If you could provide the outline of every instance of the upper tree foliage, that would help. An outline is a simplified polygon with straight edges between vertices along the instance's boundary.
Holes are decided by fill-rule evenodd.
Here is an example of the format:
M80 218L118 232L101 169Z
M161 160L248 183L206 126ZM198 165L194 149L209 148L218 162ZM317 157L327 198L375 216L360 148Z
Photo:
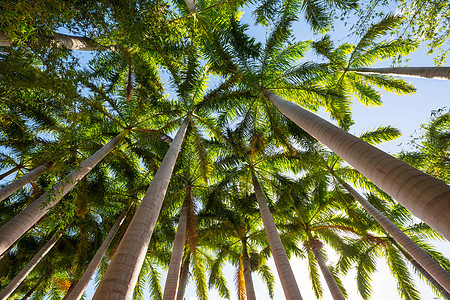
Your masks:
M357 37L355 44L336 41L333 29L342 14L372 16L372 11L356 0L286 0L238 1L196 0L194 13L188 10L185 1L135 0L66 1L54 0L5 0L0 2L0 41L12 42L11 47L0 47L0 167L3 186L47 161L55 164L42 175L0 203L0 226L7 222L118 134L125 130L129 133L92 171L0 258L0 285L3 289L53 233L64 233L50 254L34 269L12 297L36 299L61 299L80 277L119 214L124 211L127 216L97 272L97 282L101 279L166 152L181 121L188 117L190 122L133 296L134 299L162 299L161 272L169 263L181 205L187 203L189 210L183 259L190 282L195 284L198 299L208 299L208 289L216 289L223 298L245 297L243 261L249 259L251 272L266 283L270 296L274 298L274 271L267 266L271 255L252 185L252 178L258 177L288 256L307 258L315 295L320 299L324 294L316 262L309 247L318 239L324 246L322 254L336 252L338 259L329 267L344 292L346 283L339 281L340 276L356 268L358 291L365 300L372 294L370 278L376 267L377 258L385 258L398 284L399 293L405 300L419 297L407 267L409 256L340 186L338 179L343 179L369 192L369 201L390 218L447 269L449 261L424 240L440 236L423 223L414 223L409 212L280 113L264 96L266 89L314 112L323 110L344 130L352 127L352 101L356 99L367 106L382 106L380 90L407 95L416 90L409 82L388 76L356 73L355 69L411 53L419 46L417 40L431 39L434 46L444 46L449 33L439 18L447 20L448 5L445 1L401 3L404 14L412 17L409 26L402 17L388 15L351 30ZM450 119L448 110L442 109L434 113L423 134L414 141L416 151L399 153L401 159L449 183L449 147ZM83 37L98 50L90 53L69 50L56 41L59 33ZM374 145L396 138L400 131L388 125L361 134L360 138ZM225 263L231 263L236 269L237 294L223 272ZM412 30L412 36L389 39L385 35L393 30ZM314 34L313 40L304 40L298 31L299 23ZM241 15L251 15L251 26ZM260 39L257 30L264 31L265 37Z

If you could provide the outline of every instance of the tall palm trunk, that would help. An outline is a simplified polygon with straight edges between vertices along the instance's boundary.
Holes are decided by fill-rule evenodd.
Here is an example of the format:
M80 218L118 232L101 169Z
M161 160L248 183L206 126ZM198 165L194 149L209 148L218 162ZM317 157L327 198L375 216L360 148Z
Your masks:
M443 299L450 299L450 293L436 281L436 279L430 274L406 251L394 240L393 241L394 244L405 257L422 276L429 281L429 283L433 285L438 292L445 298Z
M177 294L176 300L183 300L184 298L189 273L190 259L190 252L189 252L186 257L181 268L179 284Z
M267 205L264 194L258 181L255 174L252 174L252 181L265 231L267 236L278 274L287 300L297 300L302 299L300 292L283 246L270 211Z
M33 257L30 261L11 281L0 294L0 300L6 300L16 289L22 282L26 277L34 268L45 256L53 247L57 242L62 235L63 231L50 239Z
M92 51L99 50L112 50L101 46L89 38L69 35L57 33L54 33L52 37L53 42L59 46L63 46L69 49L74 50ZM0 30L0 46L7 47L11 47L13 43L12 43L11 39L7 36L6 32Z
M269 100L287 117L312 136L321 142L359 171L383 190L390 195L414 214L448 239L450 239L450 219L448 215L450 208L450 187L441 181L421 172L401 161L389 155L348 133L310 112L293 103L284 100L267 90L265 93Z
M256 300L256 297L252 279L251 271L251 267L250 260L248 255L247 246L247 240L245 239L243 240L242 241L242 245L243 265L243 269L245 284L247 300Z
M2 201L18 190L25 185L30 182L33 181L42 174L49 168L53 166L54 163L51 161L47 161L47 162L37 167L23 176L4 187L0 190L0 202Z
M310 236L310 240L309 245L319 266L324 277L328 287L334 300L346 300L342 292L336 282L328 267L327 266L321 251L323 245L319 239Z
M119 228L127 216L125 211L120 214L120 215L114 223L105 239L90 262L87 268L81 277L76 284L73 289L69 290L68 294L64 298L64 300L78 300L82 297L83 293L89 282L91 278L95 272L107 250L111 242L115 236Z
M174 240L172 253L168 271L163 295L163 300L175 300L178 286L178 282L180 277L180 272L184 247L186 239L186 232L188 216L189 205L190 191L189 185L186 190L186 196L181 209L178 226L175 238Z
M130 299L137 281L158 216L160 211L177 157L182 144L189 121L189 116L184 121L174 139L150 185L126 231L112 260L103 278L98 287L93 299L97 300L101 299L118 300Z
M10 175L19 170L22 166L17 166L0 175L0 180L1 180Z
M450 67L391 67L389 68L358 68L348 70L358 73L379 74L399 76L405 77L426 78L437 79L450 80Z
M57 204L64 195L71 190L74 185L88 173L116 146L129 131L130 130L125 130L109 142L82 163L74 170L56 185L37 199L2 227L0 229L0 254L10 247L17 240L32 226L47 213L50 208Z
M421 248L413 241L392 222L379 211L366 199L362 196L348 184L345 181L338 179L342 185L370 214L392 237L396 241L431 275L448 291L450 291L450 274L445 270L425 251Z

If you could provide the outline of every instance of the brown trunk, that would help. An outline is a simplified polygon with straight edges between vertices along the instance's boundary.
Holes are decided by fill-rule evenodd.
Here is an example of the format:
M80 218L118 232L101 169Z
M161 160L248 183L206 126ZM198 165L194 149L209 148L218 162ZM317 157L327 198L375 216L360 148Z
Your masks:
M328 147L338 155L413 213L445 237L450 240L450 219L448 215L450 208L450 187L441 181L417 170L403 162L391 156L348 133L310 112L293 103L284 100L267 90L265 93L269 100L287 117L312 136Z

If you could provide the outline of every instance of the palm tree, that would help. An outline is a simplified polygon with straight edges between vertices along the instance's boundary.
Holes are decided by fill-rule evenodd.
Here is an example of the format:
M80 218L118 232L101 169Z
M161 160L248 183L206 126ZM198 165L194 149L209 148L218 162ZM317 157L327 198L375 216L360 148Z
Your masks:
M283 156L275 154L269 155L273 149L266 144L268 139L257 128L249 130L247 127L249 120L244 119L239 125L235 131L227 130L227 135L224 136L226 143L223 147L233 152L218 161L218 169L226 174L231 174L231 177L242 176L242 181L249 185L250 179L255 193L264 227L283 288L285 294L288 299L302 299L298 288L284 248L278 233L270 211L267 205L265 193L262 189L257 176L262 176L267 173L270 178L274 171L277 159L281 159L277 162L287 167ZM249 142L244 140L246 134L253 134ZM230 170L224 169L223 166L234 167ZM231 178L225 175L226 180ZM267 171L263 167L268 167Z
M7 198L8 197L26 184L31 182L32 181L33 181L47 170L47 169L52 167L54 163L52 161L48 161L35 168L23 176L16 180L10 184L4 187L0 190L0 202Z
M313 180L304 179L293 182L287 182L284 187L279 187L283 192L277 204L278 208L277 213L282 220L281 227L285 233L282 237L292 239L296 242L300 239L304 241L305 246L308 251L308 261L313 288L317 298L321 298L323 293L319 280L319 276L317 272L317 264L318 264L332 295L333 299L345 299L346 292L337 276L327 266L321 249L323 245L321 240L325 241L338 253L342 256L346 255L346 245L345 238L339 235L342 232L351 232L358 229L358 224L341 213L343 206L340 202L341 200L334 191L328 191L329 186L326 177L318 177Z
M94 154L83 162L78 168L74 170L56 185L37 199L31 204L2 227L0 229L1 240L0 241L0 253L3 253L7 249L34 224L45 215L50 208L57 204L62 197L81 179L90 171L110 152L117 146L129 130L125 130L105 145ZM45 205L45 209L41 209L43 205Z
M293 103L282 99L271 92L266 91L267 98L286 116L307 132L325 145L382 189L411 211L415 215L423 220L446 238L450 238L450 224L444 213L450 206L450 187L438 180L421 172L348 133L321 118Z
M388 68L349 68L349 72L354 72L362 74L378 74L398 76L405 77L426 78L435 79L450 80L450 67L392 67Z
M0 294L0 299L5 300L12 294L15 290L23 281L27 276L42 259L49 252L62 236L63 232L61 232L54 236L42 247L30 261L11 281L2 291Z
M76 283L73 288L68 293L63 299L70 300L72 299L77 300L81 298L85 289L94 273L101 261L101 260L105 254L107 249L115 236L119 228L126 217L126 212L122 212L114 223L105 239L97 251L95 255L89 264L83 275Z
M318 156L314 160L310 160L312 165L321 166L317 172L321 175L324 171L329 173L346 191L354 197L354 198L378 223L382 227L417 261L430 274L445 287L447 286L450 276L437 262L433 260L429 254L422 249L415 243L390 220L386 217L365 198L361 195L346 182L341 177L338 173L342 173L346 177L346 173L358 176L353 170L347 170L344 168L336 170L339 164L339 158L334 155L323 150L318 150L319 146L315 146ZM379 127L377 130L365 133L360 137L371 144L375 144L384 141L392 139L398 135L398 131L393 130L385 127ZM324 155L329 158L326 159L322 156Z

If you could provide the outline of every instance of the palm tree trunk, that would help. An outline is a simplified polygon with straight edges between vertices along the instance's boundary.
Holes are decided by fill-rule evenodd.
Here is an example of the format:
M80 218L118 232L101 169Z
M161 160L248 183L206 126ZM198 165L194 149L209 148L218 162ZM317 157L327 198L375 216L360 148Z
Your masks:
M188 10L189 10L190 13L194 13L196 10L196 9L195 5L194 0L185 0L186 5Z
M62 235L64 233L62 232L50 239L33 257L30 261L11 281L0 294L0 300L6 300L15 290L22 282L26 277L34 268L45 256L53 247L57 242Z
M31 297L38 287L42 281L44 277L41 277L33 287L23 296L21 300L27 300Z
M421 248L413 241L392 222L379 211L366 199L344 181L338 178L339 181L342 185L369 213L392 237L396 241L430 274L448 291L450 291L450 274L445 270L425 251Z
M160 211L177 157L182 144L189 121L189 116L184 121L174 139L150 185L137 210L129 225L127 230L105 274L98 287L93 299L97 300L101 299L118 300L130 299L137 281L158 216Z
M2 201L18 190L26 184L32 181L33 181L42 174L49 168L53 166L53 162L51 161L47 161L47 162L34 169L18 179L14 181L10 184L4 187L0 190L0 202Z
M190 257L190 253L188 253L183 263L180 274L180 279L177 294L176 300L183 300L184 298L189 273Z
M450 293L446 291L444 287L441 286L431 274L430 274L406 251L394 240L393 239L393 243L397 248L413 266L424 278L428 280L441 295L446 299L450 299Z
M391 67L389 68L361 68L351 69L348 71L353 71L357 73L380 74L398 76L406 77L425 78L435 79L450 80L450 67Z
M50 208L57 204L64 195L71 190L73 186L96 166L108 153L112 151L115 147L130 130L125 130L109 142L82 163L74 170L56 185L37 199L2 227L0 229L0 254L10 247L16 241L32 226L47 213Z
M321 142L342 158L413 213L445 237L450 240L450 219L448 215L450 208L450 187L441 181L421 172L401 161L391 156L361 140L295 104L284 100L267 90L265 93L269 100L287 117L312 136Z
M252 279L251 271L251 267L250 260L248 256L247 245L247 241L245 238L242 242L243 262L243 269L245 284L247 300L256 300L256 297Z
M111 228L108 234L91 261L82 276L71 291L70 290L63 300L79 300L82 296L85 289L100 263L108 248L111 242L114 238L119 228L127 216L125 211L120 214L120 215Z
M252 174L252 181L265 231L267 236L278 274L287 300L297 300L302 299L300 292L283 246L270 211L265 200L265 196L257 179L255 174Z
M63 46L69 49L74 50L90 51L103 50L113 50L104 47L98 44L92 40L86 37L82 37L63 34L58 33L54 33L52 37L54 42L59 46ZM9 37L7 36L6 32L0 30L0 46L7 47L11 47L13 43Z
M409 261L424 277L425 278L436 288L436 290L440 292L442 296L446 299L450 299L450 293L447 291L436 281L434 277L425 270L416 260L412 259L409 260Z
M13 173L17 171L21 168L21 166L17 166L8 171L0 175L0 180L1 180Z
M334 300L346 300L342 292L336 282L328 267L327 266L321 251L322 243L316 238L311 237L309 245L319 266L324 277L328 287Z
M181 209L179 221L177 230L176 235L174 240L172 253L168 271L163 295L163 300L175 300L178 286L178 282L180 277L180 272L184 247L186 239L186 233L189 205L190 189L189 185L186 190L186 196Z

